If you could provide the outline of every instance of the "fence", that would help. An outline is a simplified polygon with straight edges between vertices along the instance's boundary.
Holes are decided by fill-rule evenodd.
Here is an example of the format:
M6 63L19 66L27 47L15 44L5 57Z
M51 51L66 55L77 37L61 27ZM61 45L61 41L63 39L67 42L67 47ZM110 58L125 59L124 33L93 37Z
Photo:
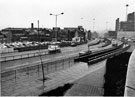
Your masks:
M0 61L2 62L3 61L8 61L20 59L32 57L39 56L39 52L33 52L35 53L30 53L18 55L11 56L1 57ZM40 51L40 55L44 55L48 54L48 51Z
M7 53L14 52L14 48L0 48L0 54L3 53Z
M1 73L1 92L2 96L9 96L19 94L19 92L21 92L27 89L29 90L27 91L31 91L28 89L30 88L37 85L42 83L42 70L41 66L42 67L40 63L36 64L38 65L29 66L29 65L26 67L19 67L21 68L11 70L4 72ZM75 57L72 57L64 59L60 60L56 60L51 62L43 62L44 72L46 77L49 73L54 73L54 72L62 70L70 67L74 65L75 65L74 60Z

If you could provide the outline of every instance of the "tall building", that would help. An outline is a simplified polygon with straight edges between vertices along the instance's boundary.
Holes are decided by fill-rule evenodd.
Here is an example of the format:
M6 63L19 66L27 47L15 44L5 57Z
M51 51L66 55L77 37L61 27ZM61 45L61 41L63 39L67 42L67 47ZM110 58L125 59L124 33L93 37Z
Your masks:
M115 26L116 31L135 31L135 12L131 12L133 13L129 13L127 16L127 21L119 21L119 17L117 20L116 18L116 28Z
M135 12L128 14L128 16L127 20L130 24L131 28L135 31Z
M115 29L117 33L117 38L127 37L128 38L134 38L135 36L135 12L131 12L133 13L129 13L127 16L127 21L119 21L119 17L117 20L116 18L116 24Z
M115 23L116 27L115 25L115 31L118 31L120 28L119 18L116 19L116 25Z
M128 14L127 19L127 21L131 22L135 22L135 12Z
M91 40L92 34L91 36L91 32L90 29L87 33L87 39L90 40Z

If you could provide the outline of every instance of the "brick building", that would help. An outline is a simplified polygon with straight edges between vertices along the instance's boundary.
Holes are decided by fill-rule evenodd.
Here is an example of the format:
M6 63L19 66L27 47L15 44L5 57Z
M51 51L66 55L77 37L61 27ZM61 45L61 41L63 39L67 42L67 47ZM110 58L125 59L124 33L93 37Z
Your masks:
M116 21L116 28L115 26L116 31L135 31L135 12L131 13L130 12L127 16L127 20L125 21L119 21L119 17Z
M133 13L129 13L127 16L127 20L125 21L120 21L119 18L116 20L116 24L115 29L117 34L117 38L127 37L128 38L134 38L135 36L135 12L131 12Z

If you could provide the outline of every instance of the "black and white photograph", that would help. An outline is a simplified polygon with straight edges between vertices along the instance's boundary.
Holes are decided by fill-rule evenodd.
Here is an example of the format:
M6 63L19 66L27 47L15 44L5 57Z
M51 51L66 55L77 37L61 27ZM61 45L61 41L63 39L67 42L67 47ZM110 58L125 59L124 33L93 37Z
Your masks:
M95 97L117 96L126 97L135 96L135 0L0 0L0 96L27 96L48 96L58 96L69 97L78 96L82 97L86 96L91 97L97 96Z

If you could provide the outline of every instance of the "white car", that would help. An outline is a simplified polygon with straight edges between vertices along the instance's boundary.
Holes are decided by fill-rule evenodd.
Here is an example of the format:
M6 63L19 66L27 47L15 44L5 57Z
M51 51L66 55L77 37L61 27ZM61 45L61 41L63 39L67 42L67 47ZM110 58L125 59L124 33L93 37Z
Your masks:
M112 41L112 46L117 46L118 44L116 40L114 38Z
M79 52L79 56L88 55L92 53L92 51L88 50L90 51L83 51Z
M53 44L52 45L48 45L48 52L49 54L54 53L60 53L61 51L61 47L60 49L59 45Z

